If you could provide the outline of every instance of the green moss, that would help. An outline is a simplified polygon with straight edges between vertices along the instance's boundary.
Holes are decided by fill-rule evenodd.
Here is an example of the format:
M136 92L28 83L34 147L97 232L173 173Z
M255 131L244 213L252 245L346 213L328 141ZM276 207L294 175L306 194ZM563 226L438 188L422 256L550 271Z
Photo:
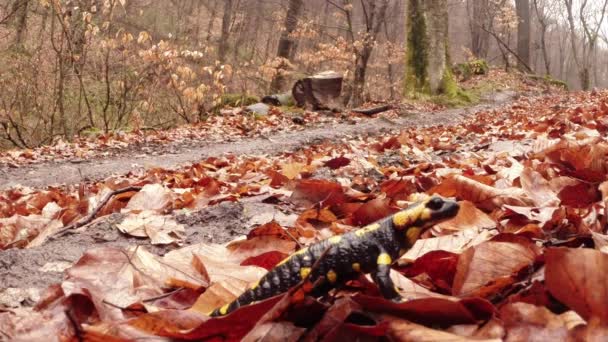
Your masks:
M297 107L294 103L293 105L288 105L279 107L280 111L284 113L297 113L301 114L305 113L305 109Z
M469 80L472 76L477 75L487 75L489 71L489 66L484 59L477 59L464 63L460 63L452 66L452 72L463 80Z
M227 106L234 107L246 106L254 104L260 102L259 98L255 96L239 93L230 93L222 95L219 107L223 107L222 108Z
M256 96L249 95L240 93L228 93L221 96L220 103L211 109L214 114L218 114L220 110L226 107L235 107L248 106L260 102L260 98Z

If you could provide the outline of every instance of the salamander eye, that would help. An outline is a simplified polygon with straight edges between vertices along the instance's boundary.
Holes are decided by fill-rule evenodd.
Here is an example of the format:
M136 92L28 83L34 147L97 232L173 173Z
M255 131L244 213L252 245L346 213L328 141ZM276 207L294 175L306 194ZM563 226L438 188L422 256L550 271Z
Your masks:
M428 201L426 205L426 207L432 210L438 210L442 208L444 203L443 199L442 199L438 197L434 197Z

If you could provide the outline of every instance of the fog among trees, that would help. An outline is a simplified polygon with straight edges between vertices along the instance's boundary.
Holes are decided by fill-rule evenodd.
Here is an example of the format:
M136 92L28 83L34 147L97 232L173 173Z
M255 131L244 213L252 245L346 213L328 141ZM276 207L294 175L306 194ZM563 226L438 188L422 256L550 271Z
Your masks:
M419 77L429 77L428 89L434 92L450 91L443 81L446 74L431 67L438 75L408 73L406 62L422 56L425 45L433 50L444 43L434 40L438 33L446 35L447 52L428 53L430 63L449 69L452 64L481 59L486 60L491 66L564 80L572 90L607 86L608 26L606 15L607 0L437 0L431 1L409 0L309 0L258 1L250 0L168 0L2 0L0 4L0 117L0 136L6 146L29 147L51 142L58 136L70 138L87 129L113 130L128 127L165 127L202 120L221 104L225 94L247 94L261 96L290 90L294 81L306 75L332 70L344 75L344 105L354 107L370 100L400 101ZM410 25L423 17L423 26Z

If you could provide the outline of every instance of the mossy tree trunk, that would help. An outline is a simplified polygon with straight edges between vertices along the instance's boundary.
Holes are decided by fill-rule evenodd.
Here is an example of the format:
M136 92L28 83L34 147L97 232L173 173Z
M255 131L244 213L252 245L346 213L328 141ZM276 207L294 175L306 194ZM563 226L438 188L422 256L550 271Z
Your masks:
M447 0L407 0L406 23L407 41L405 87L406 97L421 93L433 95L444 94L451 96L456 96L458 91L457 85L454 81L450 68L448 48L448 15Z

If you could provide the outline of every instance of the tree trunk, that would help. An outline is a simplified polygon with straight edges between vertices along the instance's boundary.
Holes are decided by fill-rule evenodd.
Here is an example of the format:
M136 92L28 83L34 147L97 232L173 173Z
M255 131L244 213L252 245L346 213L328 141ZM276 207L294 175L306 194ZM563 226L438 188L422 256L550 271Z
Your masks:
M215 21L217 12L217 8L218 6L217 1L214 1L212 5L211 6L211 13L209 18L205 40L207 44L209 43L212 37L212 34Z
M407 0L407 21L406 28L407 40L405 90L406 95L412 95L416 93L438 94L443 93L450 95L455 95L456 89L449 66L448 47L448 11L447 0Z
M278 46L277 57L291 61L293 59L295 52L295 41L290 36L296 28L303 4L303 0L289 0L288 8L284 26L285 26L281 34ZM277 93L285 89L286 84L286 80L283 74L279 72L273 79L271 83L271 93Z
M543 8L539 8L538 0L533 0L536 15L540 26L539 31L540 29L540 45L542 53L545 69L545 74L549 76L551 72L550 69L550 60L547 48L546 37L547 30L548 28L547 19L545 16Z
M472 6L472 12L469 17L471 36L471 50L474 55L479 58L487 58L490 36L487 31L490 27L492 19L489 14L489 0L469 0L467 6L467 11ZM482 28L488 29L486 31Z
M377 1L376 0L367 2L368 6L365 13L369 13L369 16L366 15L366 23L367 31L363 38L362 47L356 50L356 56L354 76L353 89L352 95L349 102L352 107L359 107L363 102L363 95L365 84L368 63L373 51L373 49L381 28L386 19L386 12L389 1L385 0ZM361 3L365 6L365 2Z
M27 27L27 20L28 8L29 0L18 0L13 4L16 17L16 32L13 45L17 48L23 48L25 36L25 34Z
M230 28L232 20L232 10L233 0L224 0L224 10L222 22L222 30L220 39L219 44L218 55L218 59L222 65L226 62L226 56L229 46L228 42L230 34Z
M518 37L517 53L522 62L529 66L530 66L530 43L531 31L530 8L529 0L516 0L516 10L518 18Z

